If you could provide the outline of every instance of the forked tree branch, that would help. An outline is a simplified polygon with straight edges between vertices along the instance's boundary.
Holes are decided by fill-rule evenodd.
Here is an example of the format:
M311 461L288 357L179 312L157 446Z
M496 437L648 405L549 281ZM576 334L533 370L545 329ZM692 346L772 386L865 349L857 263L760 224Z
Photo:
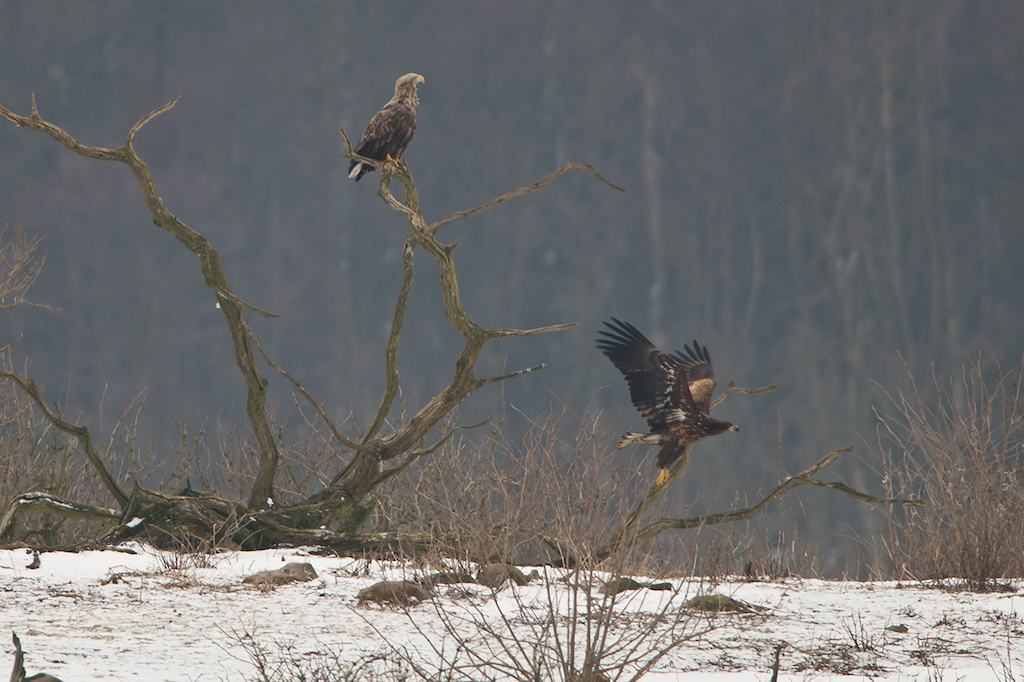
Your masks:
M625 545L650 539L667 530L674 529L685 529L749 519L762 511L775 499L795 487L802 485L813 485L831 488L864 502L874 504L922 506L920 500L900 500L875 497L854 489L842 482L827 482L812 478L814 474L846 453L852 451L852 447L842 448L834 451L800 474L790 477L755 505L742 509L689 518L662 519L638 531L637 525L653 501L665 493L686 469L693 444L686 445L682 456L673 464L666 482L651 487L642 500L631 512L605 548L599 551L599 556L606 558ZM757 395L778 390L777 384L753 389L737 387L733 377L722 393L709 407L713 410L733 394Z
M405 312L405 304L412 282L412 251L418 244L438 262L443 301L449 322L465 341L465 347L456 360L455 372L449 385L415 414L409 422L390 434L379 437L379 457L383 461L408 450L431 428L471 393L488 384L534 371L542 366L528 368L497 377L481 379L474 376L474 367L485 343L494 339L527 336L572 328L579 323L562 324L527 330L502 329L489 331L472 321L462 305L452 252L455 245L446 245L437 240L436 233L444 224L478 214L508 200L542 188L559 175L573 168L585 170L610 186L619 189L591 168L582 164L570 163L538 182L507 194L478 208L462 212L433 225L427 226L420 209L416 187L410 171L395 168L393 164L373 162L373 166L382 173L377 193L392 209L405 215L412 229L405 246L403 283L389 337L385 393L364 443L369 444L369 438L376 438L398 390L398 368L390 363L391 353L395 352ZM346 157L362 161L363 157L356 155L344 130L339 129ZM405 190L404 201L400 201L389 191L392 178L401 182Z
M325 423L335 439L344 447L358 452L367 450L364 446L345 437L335 423L330 418L322 406L296 378L270 358L246 322L246 328L254 344L267 364L293 384L295 388L309 403Z

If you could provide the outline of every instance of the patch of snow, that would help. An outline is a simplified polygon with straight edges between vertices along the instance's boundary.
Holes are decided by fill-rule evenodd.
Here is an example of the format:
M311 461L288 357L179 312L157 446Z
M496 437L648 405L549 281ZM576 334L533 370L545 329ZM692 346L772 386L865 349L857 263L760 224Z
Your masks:
M480 613L514 615L550 603L552 589L564 590L558 570L547 568L550 583L502 588L491 602L491 591L477 586L439 587L435 599L406 610L357 605L357 592L380 580L403 580L418 575L409 565L319 556L304 548L216 554L211 557L212 568L190 568L184 581L166 553L138 543L125 543L120 551L42 552L40 569L25 570L33 555L25 550L0 550L0 633L16 631L21 639L28 673L46 672L66 680L242 681L255 673L237 638L244 632L270 647L276 642L292 643L300 653L329 647L354 663L360 655L400 648L425 660L434 654L431 645L446 637L437 610L458 614L477 607ZM795 579L760 582L728 580L713 585L673 579L677 592L636 591L622 594L616 607L633 614L677 613L684 600L699 593L719 592L766 610L755 614L695 616L694 627L712 629L675 649L642 679L649 682L732 682L769 679L774 646L782 642L780 680L866 679L905 682L935 679L1006 682L1006 665L1018 679L1024 669L1024 626L1021 594L952 592L893 582L864 583ZM244 576L294 560L311 562L320 578L307 583L293 583L267 591L240 584ZM0 671L13 663L13 648L6 635ZM886 627L904 625L907 633L888 631ZM565 592L553 598L568 604Z

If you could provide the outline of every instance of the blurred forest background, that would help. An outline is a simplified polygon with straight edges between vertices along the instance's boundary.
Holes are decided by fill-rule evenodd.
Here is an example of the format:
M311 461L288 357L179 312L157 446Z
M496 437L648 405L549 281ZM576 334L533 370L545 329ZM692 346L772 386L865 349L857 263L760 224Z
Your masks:
M219 249L235 293L281 319L248 318L268 352L342 419L353 409L357 423L373 415L383 384L383 346L400 280L400 248L409 225L376 197L377 175L349 182L337 127L356 139L404 72L422 73L418 131L407 155L427 220L437 219L538 179L569 159L590 164L629 193L614 192L580 172L561 177L547 189L442 230L443 240L463 239L456 254L466 310L485 327L524 327L581 321L569 332L492 343L480 365L481 375L546 362L547 369L483 391L466 404L465 421L508 409L520 425L559 401L578 413L601 411L611 433L641 426L620 376L592 343L603 318L626 318L670 351L695 338L710 349L721 384L782 386L767 396L734 396L715 413L743 430L699 443L677 498L702 513L804 468L836 447L858 446L831 474L879 493L875 407L886 411L885 391L908 383L904 362L922 384L960 374L967 357L1016 365L1024 346L1024 4L1010 1L738 2L245 2L0 2L0 103L27 116L34 92L41 114L87 144L118 147L139 117L184 91L178 106L146 127L136 141L170 210ZM22 220L25 232L44 234L45 269L30 296L64 312L27 307L2 312L0 344L15 342L15 363L31 360L30 375L97 432L110 427L126 403L145 390L139 437L159 452L178 435L172 418L214 433L244 422L245 388L237 371L227 329L190 253L152 225L135 180L125 166L82 159L44 135L0 124L0 224ZM433 262L422 256L399 355L405 403L415 409L447 383L461 343L443 315ZM798 517L818 549L840 551L851 535L870 535L883 525L879 512L826 491L803 489ZM297 422L289 384L267 371L279 420ZM650 453L643 447L626 453L654 476Z

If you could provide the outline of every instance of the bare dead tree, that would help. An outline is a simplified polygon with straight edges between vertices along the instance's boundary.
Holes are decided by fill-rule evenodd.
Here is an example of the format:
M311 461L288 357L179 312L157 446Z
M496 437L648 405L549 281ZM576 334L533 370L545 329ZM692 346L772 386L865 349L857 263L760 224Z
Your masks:
M479 378L474 373L475 364L487 341L561 331L579 323L568 323L526 330L484 328L472 321L462 306L452 252L456 245L442 243L436 235L444 225L475 215L503 202L540 189L567 170L582 169L613 188L620 190L589 166L571 162L537 182L508 193L480 207L458 213L428 226L420 211L417 191L411 174L354 154L344 131L339 131L345 145L345 155L373 165L382 172L378 195L392 208L406 215L412 229L403 247L403 277L385 350L386 388L373 419L358 440L346 437L317 400L292 375L273 361L260 345L245 318L245 311L277 317L245 302L232 291L218 253L203 236L176 218L165 206L147 166L135 150L135 138L146 124L175 106L180 97L180 90L171 101L146 115L132 127L123 146L113 149L84 145L62 129L40 117L33 97L31 114L25 118L0 105L0 117L16 125L44 132L79 154L92 159L123 162L134 173L156 226L170 233L199 258L201 274L224 314L234 345L237 364L248 388L246 413L258 445L259 467L246 505L229 502L215 494L199 494L189 490L174 496L138 488L128 495L109 474L101 456L94 451L87 427L68 423L48 407L38 387L28 378L6 370L0 376L12 381L28 394L56 427L78 438L89 460L120 509L119 523L107 538L116 541L138 536L165 541L180 532L246 547L261 547L283 542L326 544L343 551L386 543L387 539L361 537L357 531L372 509L363 502L373 488L432 451L458 430L441 435L433 446L422 446L428 433L471 394L486 385L542 369L542 364L498 376ZM386 433L384 427L400 388L397 364L398 343L415 274L414 255L417 246L426 251L439 265L443 299L448 320L465 341L449 385L429 401L406 423ZM279 456L265 407L267 381L256 368L256 350L269 366L286 378L313 407L348 458L326 487L297 505L282 508L274 505L274 483ZM112 511L49 498L17 500L0 525L0 538L9 540L21 512L35 509L110 522ZM405 187L401 203L389 190L392 177Z

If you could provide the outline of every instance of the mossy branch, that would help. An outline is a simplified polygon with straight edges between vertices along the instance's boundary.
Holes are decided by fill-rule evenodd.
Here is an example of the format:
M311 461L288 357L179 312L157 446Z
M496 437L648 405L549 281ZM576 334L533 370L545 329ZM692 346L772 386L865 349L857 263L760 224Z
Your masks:
M75 518L101 522L115 523L121 518L121 511L114 509L85 504L62 499L44 492L30 492L16 496L0 521L0 542L6 544L16 541L15 535L19 518L27 512L41 512L68 518Z

